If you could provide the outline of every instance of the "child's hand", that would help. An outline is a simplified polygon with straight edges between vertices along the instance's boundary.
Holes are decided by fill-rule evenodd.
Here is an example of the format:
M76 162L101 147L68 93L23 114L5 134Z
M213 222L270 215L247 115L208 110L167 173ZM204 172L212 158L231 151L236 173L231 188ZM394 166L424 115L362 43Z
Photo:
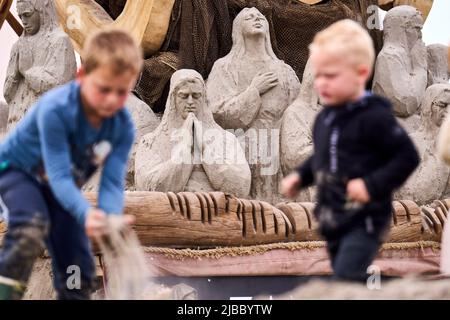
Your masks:
M99 209L93 208L91 208L88 212L86 219L85 226L86 233L89 237L93 238L101 236L105 233L106 223L106 216L105 212Z
M301 179L299 173L295 172L289 175L282 180L281 185L281 193L286 197L291 198L295 198L299 192L299 188L301 183Z
M351 200L364 204L368 203L371 199L365 183L364 180L359 178L360 179L354 179L348 182L347 187L347 195Z
M124 223L128 226L130 226L134 224L136 220L136 217L134 215L126 214L128 215L123 215L123 219Z
M107 216L103 210L93 208L89 210L87 217L85 225L86 233L89 237L94 238L102 236L106 233L107 220ZM128 226L132 225L135 221L135 216L131 215L122 215L121 220L123 225Z

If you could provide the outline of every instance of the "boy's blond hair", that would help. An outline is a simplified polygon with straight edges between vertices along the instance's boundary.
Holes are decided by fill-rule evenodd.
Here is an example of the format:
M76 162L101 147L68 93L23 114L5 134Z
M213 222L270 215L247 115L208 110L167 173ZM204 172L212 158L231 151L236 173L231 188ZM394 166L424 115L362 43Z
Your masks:
M108 30L101 30L89 37L85 43L81 57L83 66L87 74L93 71L102 65L106 65L111 68L113 74L118 75L129 71L136 75L140 73L143 65L143 55L142 50L132 36L124 31L116 29L112 29Z
M316 34L312 43L309 47L311 55L312 54L319 51L334 54L348 61L356 66L360 65L364 65L370 68L372 72L375 59L375 51L372 39L367 31L355 21L347 19L336 22L324 30Z

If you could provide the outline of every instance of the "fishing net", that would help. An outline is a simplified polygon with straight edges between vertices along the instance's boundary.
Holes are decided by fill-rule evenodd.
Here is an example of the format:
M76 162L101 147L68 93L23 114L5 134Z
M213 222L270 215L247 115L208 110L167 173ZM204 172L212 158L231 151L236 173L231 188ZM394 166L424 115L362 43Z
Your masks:
M125 225L121 216L111 216L108 217L104 236L97 238L97 242L102 254L102 260L107 275L105 281L105 299L112 300L135 300L168 299L172 296L172 289L163 287L152 282L151 277L151 265L146 261L144 252L136 235L130 227Z

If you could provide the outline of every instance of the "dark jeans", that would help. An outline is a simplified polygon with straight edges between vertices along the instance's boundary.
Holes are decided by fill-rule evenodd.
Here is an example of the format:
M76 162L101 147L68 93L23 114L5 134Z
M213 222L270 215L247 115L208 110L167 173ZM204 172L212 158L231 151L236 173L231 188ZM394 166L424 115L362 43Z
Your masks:
M89 240L85 233L84 229L71 214L64 210L54 197L48 185L41 184L35 179L21 171L10 168L0 174L0 200L1 214L8 221L8 230L5 236L2 250L0 254L0 276L27 283L34 263L41 254L46 245L52 259L52 265L54 280L54 286L58 295L58 299L89 299L93 284L95 272L95 267Z
M338 238L327 239L327 247L334 273L334 278L337 280L345 280L365 282L368 278L367 269L371 264L376 256L382 243L380 234L374 233L369 231L364 227L360 226L346 232Z

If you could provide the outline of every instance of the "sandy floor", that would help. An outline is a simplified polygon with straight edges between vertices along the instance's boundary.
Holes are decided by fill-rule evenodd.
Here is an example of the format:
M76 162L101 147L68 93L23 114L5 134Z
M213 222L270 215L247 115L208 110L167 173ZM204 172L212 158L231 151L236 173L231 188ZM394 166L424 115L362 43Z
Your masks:
M450 279L432 280L423 280L411 278L399 279L386 281L382 281L378 287L380 289L375 289L369 290L366 285L346 283L336 283L317 280L311 281L304 285L284 295L276 297L276 299L328 299L332 300L337 299L349 299L353 300L364 299L385 299L389 300L402 299L450 299Z
M48 300L55 299L56 295L52 285L51 259L43 259L39 258L36 262L33 269L33 272L28 284L26 294L25 292L24 300Z

